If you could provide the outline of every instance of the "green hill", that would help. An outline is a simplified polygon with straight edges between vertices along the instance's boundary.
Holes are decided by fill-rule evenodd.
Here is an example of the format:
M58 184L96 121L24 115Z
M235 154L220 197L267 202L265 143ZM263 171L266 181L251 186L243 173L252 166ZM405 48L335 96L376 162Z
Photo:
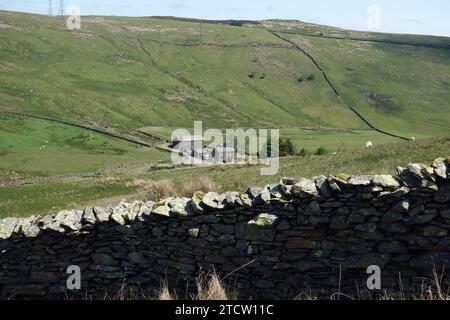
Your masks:
M380 35L345 32L341 30L296 22L268 21L258 24L245 24L241 27L183 19L155 18L82 17L82 31L68 31L63 21L50 17L17 13L1 12L0 91L0 108L84 122L104 127L137 128L147 126L192 126L193 121L200 119L209 127L264 126L324 127L362 129L368 126L338 100L321 73L308 57L288 42L276 37L268 31L287 32L285 36L308 51L329 74L330 78L342 92L342 96L375 125L408 136L447 133L450 128L450 91L450 38L388 35L389 43L366 41L371 40L387 40Z

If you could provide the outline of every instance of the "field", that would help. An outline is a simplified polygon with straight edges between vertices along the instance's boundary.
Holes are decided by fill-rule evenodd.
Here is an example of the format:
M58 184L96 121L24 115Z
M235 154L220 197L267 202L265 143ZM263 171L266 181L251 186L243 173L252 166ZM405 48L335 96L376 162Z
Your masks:
M18 175L23 178L37 176L50 176L77 173L89 173L118 163L166 160L170 159L170 154L154 149L136 146L130 143L80 129L44 121L20 117L0 116L0 170L5 176L8 171L12 175Z

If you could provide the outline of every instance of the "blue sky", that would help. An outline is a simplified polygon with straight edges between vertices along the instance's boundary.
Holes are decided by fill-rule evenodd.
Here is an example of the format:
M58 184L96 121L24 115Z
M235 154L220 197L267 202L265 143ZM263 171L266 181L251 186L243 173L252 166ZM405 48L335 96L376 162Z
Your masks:
M367 30L367 8L371 5L378 5L381 10L381 32L428 34L450 36L450 1L446 0L345 0L338 1L334 0L224 0L168 0L164 1L148 0L67 0L69 4L80 6L82 15L106 15L145 16L164 15L211 19L266 19L270 18L295 19L316 23L359 30ZM48 13L48 0L0 0L0 10L10 10L37 13ZM56 9L58 0L53 0Z

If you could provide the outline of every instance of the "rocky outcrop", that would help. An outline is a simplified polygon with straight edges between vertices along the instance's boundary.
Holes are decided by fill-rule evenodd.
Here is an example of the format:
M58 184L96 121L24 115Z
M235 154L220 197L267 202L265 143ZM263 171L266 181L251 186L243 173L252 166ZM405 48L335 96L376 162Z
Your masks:
M119 289L125 281L149 294L159 287L161 279L166 279L171 287L183 293L187 290L195 290L195 279L201 271L214 269L230 283L243 298L290 298L308 289L317 290L319 294L330 294L338 291L353 295L357 287L365 288L367 267L378 264L382 271L382 285L384 289L396 289L401 273L403 288L420 288L429 277L433 268L448 270L450 265L450 158L439 158L429 165L411 164L398 170L397 175L351 176L321 176L311 179L283 178L280 183L259 188L253 187L244 193L228 192L223 194L198 192L191 198L171 198L157 202L122 203L117 206L106 208L94 207L79 211L62 211L54 215L0 219L0 297L5 298L44 298L89 297L100 298ZM82 285L81 290L70 291L66 286L67 268L72 265L80 266Z

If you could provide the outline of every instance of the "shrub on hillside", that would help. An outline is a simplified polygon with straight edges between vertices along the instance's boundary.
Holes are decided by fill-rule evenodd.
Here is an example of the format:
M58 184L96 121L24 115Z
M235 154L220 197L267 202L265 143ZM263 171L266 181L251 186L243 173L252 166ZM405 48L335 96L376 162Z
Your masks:
M298 154L297 155L301 157L305 157L309 155L309 151L307 149L303 148L298 152Z
M279 155L282 157L293 155L295 155L295 148L291 140L292 139L286 138L288 139L281 138L279 144L279 151L280 149Z
M319 156L328 154L329 152L329 150L324 147L320 147L316 150L315 155Z

